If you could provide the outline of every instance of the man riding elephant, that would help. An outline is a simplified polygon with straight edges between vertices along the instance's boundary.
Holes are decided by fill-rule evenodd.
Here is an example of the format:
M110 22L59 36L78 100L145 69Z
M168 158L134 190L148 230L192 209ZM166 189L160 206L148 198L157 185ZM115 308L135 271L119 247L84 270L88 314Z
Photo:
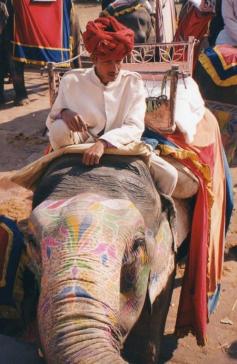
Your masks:
M147 167L138 157L105 156L105 149L110 148L115 151L139 140L144 129L145 97L143 82L138 74L120 69L123 57L132 51L134 40L133 32L111 17L105 17L88 23L83 38L94 64L93 69L69 71L63 78L60 84L59 93L47 120L50 142L58 154L64 145L79 148L84 143L95 143L84 151L82 159L78 154L63 156L53 161L38 183L34 196L31 225L42 260L41 291L38 309L39 329L44 355L49 363L125 363L120 354L124 340L138 319L145 302L149 276L155 285L159 282L159 290L149 288L152 299L155 324L150 318L145 304L145 331L135 329L124 350L137 363L155 363L169 303L173 272L172 233L165 213ZM163 167L170 164L163 162L159 171L161 177L160 189L170 194L178 178ZM164 292L157 301L157 293L163 286ZM159 164L159 159L152 158L152 164ZM134 350L134 340L139 343L139 348ZM172 204L167 200L171 215ZM129 350L130 343L133 349Z
M145 100L146 94L141 77L136 73L120 69L123 58L131 52L134 42L134 36L133 31L122 25L113 17L102 17L87 23L87 31L82 35L86 48L90 55L95 67L84 70L73 70L66 74L60 83L59 92L46 123L49 130L49 139L54 150L66 145L96 142L93 146L84 153L83 162L87 165L97 165L107 146L119 147L141 138L144 127L144 119L146 108ZM163 193L171 195L177 182L177 171L173 166L154 154L152 155L151 172L157 184Z

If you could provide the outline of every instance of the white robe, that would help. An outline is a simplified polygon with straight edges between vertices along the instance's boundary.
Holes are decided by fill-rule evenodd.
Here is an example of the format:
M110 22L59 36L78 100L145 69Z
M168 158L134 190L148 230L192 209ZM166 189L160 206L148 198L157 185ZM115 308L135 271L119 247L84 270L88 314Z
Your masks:
M87 124L93 135L97 135L104 130L103 135L103 140L116 147L127 144L135 140L140 140L142 134L144 130L144 119L146 108L145 100L146 94L144 88L143 82L139 74L129 71L121 70L116 80L105 85L101 83L93 68L89 69L77 69L67 72L62 79L60 83L59 92L57 97L46 122L50 134L52 124L59 116L62 109L66 108L78 113L81 119Z
M94 142L93 136L84 141L80 132L76 133L69 130L69 129L60 116L61 111L66 108L78 113L81 119L88 124L89 129L94 136L100 135L100 138L106 141L111 145L118 148L131 142L135 141L139 141L144 130L144 120L146 108L145 97L146 99L146 93L142 79L138 73L125 70L121 70L116 80L105 85L101 83L95 72L94 68L89 69L78 69L67 72L61 80L58 95L47 118L46 124L49 130L49 139L54 150L64 146L72 144L79 144L83 142ZM151 166L150 170L156 186L164 193L170 195L175 188L178 177L178 172L172 165L153 153L151 157Z
M217 38L216 40L216 44L226 44L233 45L237 46L237 0L222 0L222 14L224 22L224 29L219 33Z

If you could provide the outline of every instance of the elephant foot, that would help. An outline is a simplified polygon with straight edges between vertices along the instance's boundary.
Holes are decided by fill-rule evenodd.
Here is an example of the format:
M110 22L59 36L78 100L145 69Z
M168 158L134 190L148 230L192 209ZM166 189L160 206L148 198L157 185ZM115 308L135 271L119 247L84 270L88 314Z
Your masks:
M14 100L14 105L17 106L23 106L29 104L30 101L28 97L20 98L16 97Z

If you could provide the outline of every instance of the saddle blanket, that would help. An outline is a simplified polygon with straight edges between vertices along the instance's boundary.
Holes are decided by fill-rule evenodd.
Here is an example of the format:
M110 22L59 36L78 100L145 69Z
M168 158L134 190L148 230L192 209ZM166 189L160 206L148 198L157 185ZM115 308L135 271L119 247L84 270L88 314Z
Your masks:
M213 48L210 47L204 50L205 51L199 55L199 61L208 74L216 85L224 87L233 86L237 86L237 48L230 45L221 44L223 45L218 45Z
M13 58L18 61L35 64L43 65L48 62L62 62L70 59L70 48L69 44L70 38L70 22L71 0L46 1L14 0L14 29L12 45Z
M198 125L198 131L192 144L186 144L182 133L177 132L165 138L161 135L152 131L146 130L144 136L157 141L162 156L170 156L189 168L199 181L199 189L194 203L191 232L189 238L189 248L187 261L180 299L176 325L176 332L180 338L191 332L195 335L199 344L204 345L206 341L207 331L207 323L210 315L216 307L220 294L222 267L225 237L225 233L229 224L233 206L232 187L229 168L224 155L218 123L212 113L206 108L205 116Z

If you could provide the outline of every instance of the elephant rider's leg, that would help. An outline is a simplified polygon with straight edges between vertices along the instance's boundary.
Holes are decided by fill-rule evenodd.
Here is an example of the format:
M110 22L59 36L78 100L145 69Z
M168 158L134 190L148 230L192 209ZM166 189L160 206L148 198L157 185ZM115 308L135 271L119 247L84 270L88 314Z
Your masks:
M62 119L57 119L48 127L49 129L49 137L50 143L53 149L55 150L65 146L75 144L79 144L84 142L82 135L82 133L78 132L72 132L65 123Z
M155 184L159 190L163 193L167 195L171 195L175 188L177 183L178 177L178 173L175 167L174 167L168 162L163 159L154 153L153 153L151 157L151 162L150 171ZM55 150L68 145L84 143L83 134L79 132L71 132L65 123L62 119L56 119L49 127L49 138L51 146ZM90 142L89 138L86 142Z
M24 63L11 60L10 64L12 79L15 92L15 99L14 101L16 105L24 105L29 103L29 101L25 85L24 72Z
M172 195L173 192L176 186L178 179L178 173L177 169L168 162L163 159L154 153L153 153L151 157L151 161L150 170L153 180L158 190L167 195Z

